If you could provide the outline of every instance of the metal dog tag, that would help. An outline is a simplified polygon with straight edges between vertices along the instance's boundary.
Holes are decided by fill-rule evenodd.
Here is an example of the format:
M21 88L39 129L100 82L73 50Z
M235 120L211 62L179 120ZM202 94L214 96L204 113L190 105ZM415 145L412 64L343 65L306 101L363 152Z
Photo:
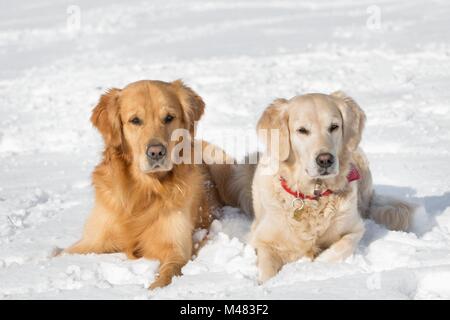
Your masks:
M294 209L293 217L294 219L299 221L301 218L301 214L305 204L304 200L300 198L295 198L292 202L292 206Z

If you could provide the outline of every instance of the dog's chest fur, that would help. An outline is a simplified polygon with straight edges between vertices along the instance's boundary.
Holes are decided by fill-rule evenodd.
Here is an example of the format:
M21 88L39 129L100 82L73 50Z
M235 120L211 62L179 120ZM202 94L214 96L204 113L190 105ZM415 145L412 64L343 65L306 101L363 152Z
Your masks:
M289 225L294 229L296 234L303 240L312 240L316 239L325 233L325 231L329 228L331 219L333 218L336 212L336 201L335 196L329 196L328 199L312 200L306 200L303 208L296 213L291 204L290 210L292 214L288 221Z
M305 206L295 215L295 209L292 204L294 198L282 190L277 196L285 216L284 215L285 222L288 227L290 240L285 243L286 260L295 260L303 256L314 258L324 249L323 237L326 235L334 234L338 237L339 233L336 221L342 218L340 208L345 199L349 195L350 190L320 198L317 200L304 200Z

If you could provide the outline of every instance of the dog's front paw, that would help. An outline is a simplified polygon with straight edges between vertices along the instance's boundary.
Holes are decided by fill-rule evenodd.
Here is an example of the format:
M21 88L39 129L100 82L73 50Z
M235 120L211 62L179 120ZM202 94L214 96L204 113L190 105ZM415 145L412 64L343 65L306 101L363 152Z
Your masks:
M258 284L261 285L263 284L275 276L277 272L273 270L262 270L259 272L258 279Z
M322 252L322 253L318 255L314 261L320 262L333 263L342 262L344 258L333 250L331 249L329 249Z
M167 277L164 277L158 276L154 281L149 287L149 290L153 290L157 288L161 288L166 286L170 284L171 283L171 279Z
M51 258L60 256L61 255L66 251L64 249L59 247L54 247L56 248L53 248L50 254L50 256Z

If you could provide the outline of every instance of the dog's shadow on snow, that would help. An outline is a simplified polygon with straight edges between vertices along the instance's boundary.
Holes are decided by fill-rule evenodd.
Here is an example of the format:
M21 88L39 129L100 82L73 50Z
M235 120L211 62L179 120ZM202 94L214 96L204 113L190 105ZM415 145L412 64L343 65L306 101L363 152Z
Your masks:
M416 197L417 193L415 189L408 187L400 187L388 185L375 185L374 188L377 194L398 197L419 206L416 210L416 215L411 232L412 232L420 236L429 231L437 224L436 218L440 216L444 212L447 207L450 207L450 192L445 192L444 194L437 196L432 196Z

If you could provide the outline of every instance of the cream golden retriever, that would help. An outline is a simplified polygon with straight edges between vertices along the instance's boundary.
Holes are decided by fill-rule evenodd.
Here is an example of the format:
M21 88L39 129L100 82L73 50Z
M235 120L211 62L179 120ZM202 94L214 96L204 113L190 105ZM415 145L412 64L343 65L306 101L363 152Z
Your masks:
M159 275L149 288L156 288L169 284L173 276L181 274L181 269L191 257L193 252L192 234L196 227L208 228L213 211L220 205L214 189L210 187L208 169L202 165L183 163L174 163L171 154L177 142L170 138L174 130L182 128L194 133L194 121L199 120L204 111L204 102L194 91L178 80L171 83L156 81L139 81L131 84L122 89L112 89L102 95L92 114L91 121L102 135L105 143L102 162L94 170L92 179L95 190L95 205L86 223L82 239L63 252L74 254L124 252L130 258L144 257L161 261Z
M341 92L329 94L308 94L292 98L275 100L264 112L257 125L259 133L276 129L279 134L279 144L267 139L266 150L257 165L241 165L229 166L225 175L222 168L213 166L211 170L222 198L228 204L241 207L246 212L254 215L249 242L256 248L258 259L259 279L261 283L275 275L283 265L303 257L330 262L341 261L353 253L364 232L363 218L371 218L393 230L407 230L411 222L414 207L405 202L387 197L374 196L371 174L364 153L358 148L365 123L365 114L354 100Z

